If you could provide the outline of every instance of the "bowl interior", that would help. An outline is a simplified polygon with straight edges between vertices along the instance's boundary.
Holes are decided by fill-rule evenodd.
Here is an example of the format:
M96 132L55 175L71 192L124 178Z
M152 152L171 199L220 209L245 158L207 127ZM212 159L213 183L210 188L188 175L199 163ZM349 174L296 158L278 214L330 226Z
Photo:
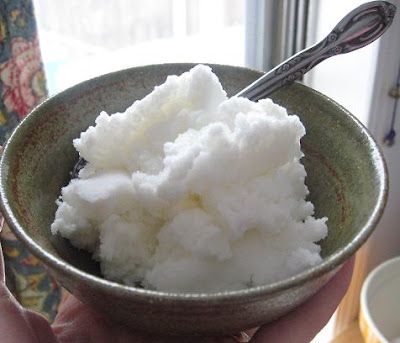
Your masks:
M99 267L88 254L72 247L68 241L58 236L52 236L49 229L56 210L55 201L60 194L60 189L69 182L71 171L78 158L71 141L94 122L94 118L103 110L112 113L125 110L134 100L142 98L156 86L164 82L167 75L180 74L194 66L190 64L174 64L143 67L114 73L85 82L51 98L33 111L23 122L10 139L2 159L1 182L2 208L13 230L24 241L28 237L50 254L90 274L99 275ZM342 252L346 247L353 246L339 262L343 262L370 234L382 211L386 192L385 169L383 160L373 141L364 128L344 109L326 97L300 84L294 84L273 94L272 99L300 117L308 132L301 142L305 155L303 159L308 175L306 181L310 191L309 199L314 203L317 217L328 216L329 235L322 242L322 256L326 259ZM232 95L262 75L258 72L243 68L213 65L213 70L219 77L228 95Z

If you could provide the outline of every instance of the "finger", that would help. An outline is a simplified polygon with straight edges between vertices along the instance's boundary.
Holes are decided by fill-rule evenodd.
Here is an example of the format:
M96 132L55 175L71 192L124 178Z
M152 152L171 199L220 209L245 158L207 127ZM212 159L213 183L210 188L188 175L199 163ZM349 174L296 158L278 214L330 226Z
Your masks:
M107 342L130 342L141 343L146 341L127 328L113 321L94 310L80 301L69 293L60 307L58 313L52 326L59 343L73 341L77 343L84 342L94 342L98 343Z
M1 235L0 237L0 283L5 283L5 273L4 260L2 248L1 243ZM0 235L3 228L3 223L4 223L2 214L0 212ZM1 145L0 148L1 149L2 149Z
M42 315L33 311L24 309L24 318L26 323L28 323L29 327L33 333L31 335L31 339L30 343L32 342L45 343L58 343L58 342L47 319ZM36 339L36 341L32 339Z
M0 240L0 283L5 283L5 273L4 260L2 248L1 243L1 238ZM2 214L0 211L0 235L3 228L4 223L4 219ZM3 148L0 144L0 155L1 157L3 150Z
M12 295L5 284L5 280L4 261L2 249L0 241L0 323L1 343L16 342L22 343L27 342L31 343L36 342L41 343L56 342L55 337L47 320L41 315L23 308Z
M216 337L187 337L159 336L149 333L139 332L121 324L115 322L94 310L81 302L71 295L68 295L61 307L53 325L53 330L59 342L71 342L71 339L76 343L89 341L99 343L111 342L116 343L121 342L129 342L142 343L146 342L157 343L178 343L182 342L201 343L235 343L240 342L232 336Z
M24 343L55 343L56 341L55 337L47 320L42 316L34 312L24 309L15 299L7 288L4 283L0 283L0 323L1 343L11 343L15 342Z
M354 264L354 256L340 270L319 292L305 303L301 305L284 317L262 327L256 332L251 341L253 343L265 343L274 342L289 343L293 342L300 343L309 343L315 336L326 324L332 316L346 292L350 283Z
M1 243L1 239L0 242L0 284L4 284L5 282L5 273L4 260L2 248ZM1 233L1 228L0 231Z

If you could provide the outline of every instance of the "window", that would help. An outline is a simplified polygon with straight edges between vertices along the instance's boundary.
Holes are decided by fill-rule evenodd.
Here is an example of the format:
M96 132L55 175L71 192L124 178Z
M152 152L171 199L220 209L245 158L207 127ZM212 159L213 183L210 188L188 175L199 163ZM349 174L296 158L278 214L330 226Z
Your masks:
M377 41L357 51L346 54L333 57L323 62L310 71L305 78L306 84L322 92L336 101L347 109L365 124L367 124L369 119L369 112L377 53L379 45L379 41ZM358 6L368 1L362 0L349 0L338 5L336 2L327 0L313 0L311 3L312 16L311 14L308 41L308 45L312 45L324 38L346 14Z
M35 5L42 55L47 77L49 92L54 93L89 78L112 71L141 65L175 62L201 62L240 65L244 65L244 0L165 0L161 1L151 0L117 0L113 1L99 0L72 0L67 2L48 0L35 0Z
M341 19L349 12L366 1L362 0L349 0L338 5L336 2L327 0L295 0L267 1L247 0L247 20L246 24L248 32L246 36L247 51L246 60L247 65L264 70L269 70L304 48L311 46L325 38ZM323 62L307 73L303 80L307 85L320 91L338 102L350 111L364 123L368 122L369 110L377 52L379 43L375 42L370 45L352 53L333 57Z

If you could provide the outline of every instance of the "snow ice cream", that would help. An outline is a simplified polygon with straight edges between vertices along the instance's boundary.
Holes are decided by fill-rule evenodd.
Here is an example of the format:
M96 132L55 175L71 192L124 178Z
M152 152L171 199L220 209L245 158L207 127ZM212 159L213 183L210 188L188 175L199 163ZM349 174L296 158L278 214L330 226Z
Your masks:
M90 251L100 263L102 272L106 278L130 285L139 285L152 289L177 292L209 292L240 289L255 285L267 284L293 275L321 261L319 241L327 235L326 218L317 219L313 217L313 204L305 200L308 193L305 183L306 171L300 160L302 156L300 141L306 130L297 115L288 115L286 109L266 99L255 102L239 97L228 98L219 81L208 66L199 65L180 76L169 76L164 84L155 88L153 92L141 100L136 101L123 113L108 114L101 112L94 125L74 140L74 146L88 163L80 172L79 176L62 189L55 218L51 228L53 234L59 233L70 240L74 246Z

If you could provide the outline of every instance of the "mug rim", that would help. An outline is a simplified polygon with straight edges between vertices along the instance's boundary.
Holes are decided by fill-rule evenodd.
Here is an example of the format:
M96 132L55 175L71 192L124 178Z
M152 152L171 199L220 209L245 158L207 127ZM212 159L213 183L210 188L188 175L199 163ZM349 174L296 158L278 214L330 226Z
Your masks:
M362 287L360 295L360 310L368 325L372 330L374 335L376 335L379 340L383 343L389 343L389 341L384 335L378 328L373 320L369 310L368 298L368 294L371 289L372 283L376 278L388 268L393 265L398 264L400 265L400 256L396 256L387 260L376 267L371 271L365 280Z

